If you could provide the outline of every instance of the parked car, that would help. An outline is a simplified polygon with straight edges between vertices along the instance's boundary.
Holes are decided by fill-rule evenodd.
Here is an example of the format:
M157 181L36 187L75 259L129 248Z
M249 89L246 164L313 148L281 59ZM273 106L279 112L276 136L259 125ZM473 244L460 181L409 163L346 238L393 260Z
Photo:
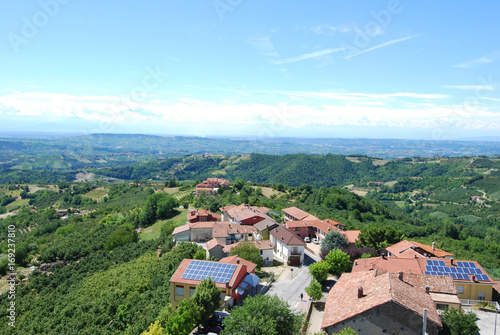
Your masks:
M309 237L305 237L304 240L304 242L309 243L310 242L310 238Z
M313 238L312 241L314 244L320 244L320 242L318 238Z

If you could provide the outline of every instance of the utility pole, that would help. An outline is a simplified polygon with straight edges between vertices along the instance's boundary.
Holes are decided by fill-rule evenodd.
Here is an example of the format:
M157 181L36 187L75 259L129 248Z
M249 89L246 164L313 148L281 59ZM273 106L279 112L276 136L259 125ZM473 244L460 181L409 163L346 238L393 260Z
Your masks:
M423 316L423 322L422 335L426 335L427 318L427 309L422 310L424 311Z

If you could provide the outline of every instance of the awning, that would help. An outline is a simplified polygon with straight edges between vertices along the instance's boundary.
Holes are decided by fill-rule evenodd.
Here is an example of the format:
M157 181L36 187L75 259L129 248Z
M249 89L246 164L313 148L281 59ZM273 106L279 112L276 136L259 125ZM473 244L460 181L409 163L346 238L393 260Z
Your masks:
M260 281L260 278L256 275L252 273L251 273L244 277L243 282L246 282L250 284L251 286L256 287Z

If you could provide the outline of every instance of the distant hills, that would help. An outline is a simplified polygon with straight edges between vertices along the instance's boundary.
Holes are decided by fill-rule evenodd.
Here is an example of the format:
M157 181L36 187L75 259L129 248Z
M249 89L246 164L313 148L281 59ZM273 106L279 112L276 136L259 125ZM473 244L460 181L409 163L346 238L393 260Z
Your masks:
M76 170L74 169L109 167L123 165L155 159L207 154L232 155L256 153L277 155L296 154L300 153L322 155L328 154L351 155L363 155L385 159L413 157L454 156L495 156L500 154L500 141L449 141L370 139L345 139L277 138L269 139L184 137L180 136L170 137L136 134L92 134L88 135L63 137L20 137L0 138L0 168L22 169L26 170L33 169Z

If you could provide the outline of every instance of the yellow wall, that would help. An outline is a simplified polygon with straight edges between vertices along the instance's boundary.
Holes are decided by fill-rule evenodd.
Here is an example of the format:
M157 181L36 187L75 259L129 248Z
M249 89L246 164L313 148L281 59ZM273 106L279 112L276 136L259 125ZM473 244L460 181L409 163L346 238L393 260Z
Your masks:
M458 282L454 284L457 286L457 291L459 285L463 286L464 290L463 289L463 294L458 294L459 299L463 299L478 300L478 295L481 291L485 296L484 300L488 301L492 301L492 284L467 283L458 283Z
M170 282L170 300L172 301L172 305L175 309L176 308L181 300L185 299L190 298L190 287L196 287L196 285L188 284L190 285L177 283ZM184 296L180 296L176 295L176 286L183 286L184 290ZM221 291L227 295L231 295L232 293L230 289L220 289Z

